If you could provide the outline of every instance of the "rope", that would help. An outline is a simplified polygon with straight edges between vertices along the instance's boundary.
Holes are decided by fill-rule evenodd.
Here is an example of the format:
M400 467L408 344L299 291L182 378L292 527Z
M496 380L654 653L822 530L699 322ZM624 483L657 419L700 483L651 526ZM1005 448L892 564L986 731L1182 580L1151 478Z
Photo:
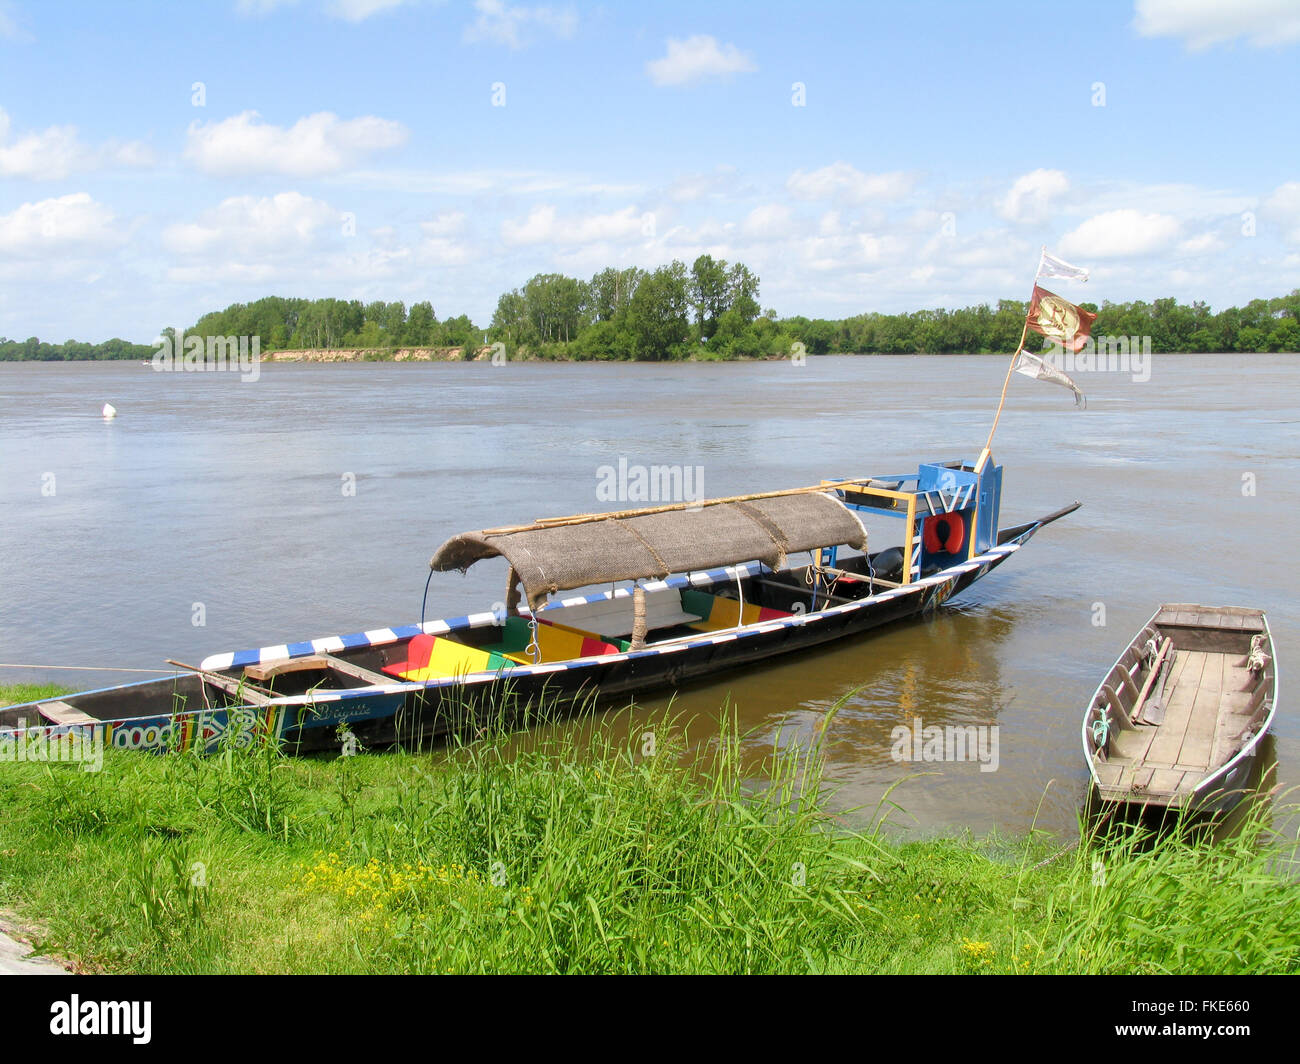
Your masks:
M425 613L427 602L427 596L433 573L432 567L427 578L421 605L420 620L421 631L423 632L425 620Z
M1100 716L1092 722L1091 729L1091 733L1095 746L1099 749L1105 746L1107 741L1110 728L1110 722L1107 714L1104 709Z
M104 671L169 675L176 671L170 670L131 668L53 665L40 664L0 663L0 668L15 668L37 670L93 671L100 672Z
M541 652L540 645L538 641L538 621L535 615L530 617L530 641L525 648L525 653L530 654L533 664L540 664Z
M1078 847L1079 843L1076 841L1069 844L1055 853L1031 866L1027 871L1033 871L1046 865Z
M657 552L652 544L635 528L630 525L622 526L633 535L645 548L659 567L664 577L671 574L671 570Z

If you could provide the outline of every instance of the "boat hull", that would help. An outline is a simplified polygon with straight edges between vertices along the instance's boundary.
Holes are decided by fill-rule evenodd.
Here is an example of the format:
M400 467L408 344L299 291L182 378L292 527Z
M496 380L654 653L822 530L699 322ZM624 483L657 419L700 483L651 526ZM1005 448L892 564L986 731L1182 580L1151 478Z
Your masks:
M1249 792L1263 739L1270 731L1277 712L1278 673L1268 621L1262 610L1168 604L1160 606L1107 673L1084 714L1081 738L1095 810L1130 813L1156 808L1200 815L1224 813L1235 807ZM1250 669L1250 651L1256 642L1263 656L1259 670ZM1168 656L1167 675L1161 680L1161 660Z
M258 666L302 660L327 652L335 662L374 677L411 638L421 632L461 635L501 623L490 613L440 622L216 656L204 662L202 676L224 683L233 692L215 706L201 675L191 674L66 696L67 704L96 718L63 724L42 722L40 702L0 709L0 741L22 729L44 733L49 738L96 737L106 746L139 750L214 749L226 741L242 747L273 740L293 754L340 750L353 740L362 747L416 745L496 719L510 725L594 699L603 700L671 688L803 650L859 636L875 628L934 611L1019 550L1040 527L1060 514L1000 532L997 545L982 554L903 586L729 630L704 632L623 652L544 664L521 664L506 671L474 673L426 682L366 683L261 700L262 705L241 702L242 685ZM779 576L754 565L664 581L667 586L711 587L729 577Z

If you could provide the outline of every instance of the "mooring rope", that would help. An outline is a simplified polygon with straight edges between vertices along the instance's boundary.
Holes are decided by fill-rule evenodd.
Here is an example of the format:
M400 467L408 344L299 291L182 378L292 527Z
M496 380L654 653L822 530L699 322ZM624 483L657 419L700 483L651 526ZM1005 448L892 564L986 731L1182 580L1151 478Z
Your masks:
M170 670L112 667L74 666L56 665L8 663L0 663L0 668L14 668L38 670L93 671L99 672L104 671L159 674L169 675L177 670Z

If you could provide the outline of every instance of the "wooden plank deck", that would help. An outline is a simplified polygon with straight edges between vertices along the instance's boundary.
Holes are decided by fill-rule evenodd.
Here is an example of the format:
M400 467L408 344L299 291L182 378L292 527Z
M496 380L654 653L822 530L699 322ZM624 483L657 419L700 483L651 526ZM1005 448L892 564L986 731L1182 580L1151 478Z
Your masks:
M1166 688L1166 701L1167 709L1165 719L1155 730L1156 734L1148 746L1146 756L1147 761L1168 764L1175 764L1192 719L1197 694L1205 668L1206 653L1198 651L1188 651L1182 671L1176 682Z
M1203 773L1209 769L1214 738L1217 726L1223 688L1223 674L1226 667L1228 655L1221 653L1206 652L1204 669L1194 702L1190 719L1177 755L1179 762L1200 768Z
M1151 744L1164 726L1140 726L1134 731L1122 731L1114 734L1110 758L1111 762L1138 764L1148 757ZM1176 651L1165 691L1167 698L1177 686L1188 662L1187 652Z

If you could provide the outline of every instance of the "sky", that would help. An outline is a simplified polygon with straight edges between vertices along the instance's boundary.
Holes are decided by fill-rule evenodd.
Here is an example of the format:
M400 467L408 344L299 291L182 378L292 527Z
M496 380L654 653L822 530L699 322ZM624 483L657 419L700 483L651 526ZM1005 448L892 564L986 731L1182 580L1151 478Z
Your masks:
M1063 294L1096 302L1171 297L1223 307L1300 288L1300 0L1098 0L1094 2L737 3L436 0L195 0L185 3L0 0L0 337L151 342L165 325L186 327L207 311L269 295L433 303L439 319L465 313L486 327L499 296L545 271L587 278L605 266L654 266L703 254L746 263L761 279L761 303L780 314L835 317L1029 298L1040 247L1092 271L1088 283L1060 282Z

